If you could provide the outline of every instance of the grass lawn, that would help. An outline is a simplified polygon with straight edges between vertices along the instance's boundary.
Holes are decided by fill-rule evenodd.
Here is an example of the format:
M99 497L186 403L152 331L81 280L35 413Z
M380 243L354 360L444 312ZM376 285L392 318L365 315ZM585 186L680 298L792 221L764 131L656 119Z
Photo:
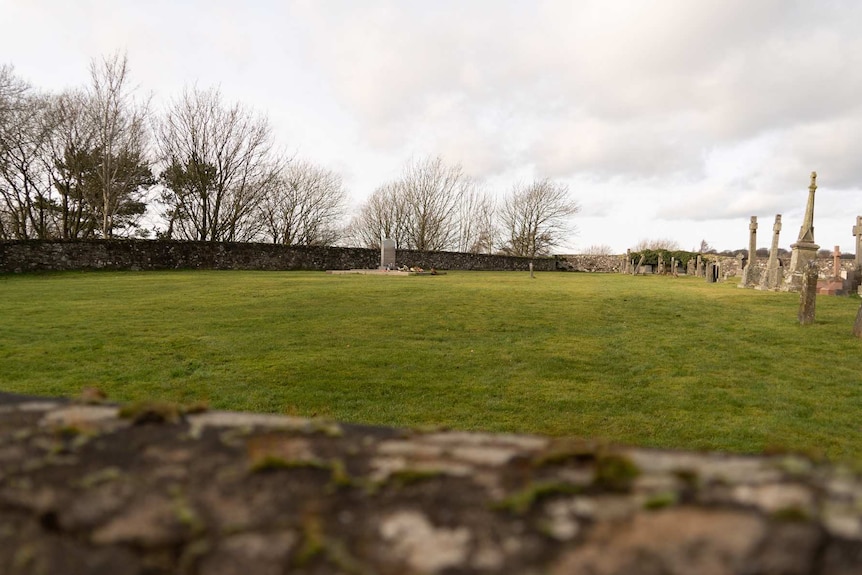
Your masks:
M27 394L77 395L83 386L99 386L113 400L164 399L181 402L207 400L212 407L318 416L352 422L597 437L636 445L737 451L792 450L853 463L862 462L862 343L850 334L859 298L818 297L816 324L802 328L796 321L799 295L738 289L734 284L707 284L700 279L544 272L531 281L527 273L454 272L434 277L330 276L319 272L215 272L75 273L0 276L0 389Z

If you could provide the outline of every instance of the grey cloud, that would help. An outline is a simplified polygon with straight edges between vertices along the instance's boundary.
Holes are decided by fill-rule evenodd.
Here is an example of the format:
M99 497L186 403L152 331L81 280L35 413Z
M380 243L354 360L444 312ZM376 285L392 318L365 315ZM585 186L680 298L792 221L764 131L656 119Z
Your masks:
M786 178L789 174L815 170L820 174L819 185L834 188L862 189L862 164L859 160L859 152L862 148L862 116L852 116L834 118L826 121L802 125L787 131L775 149L775 161L777 165L786 168L776 173Z
M698 2L545 2L532 11L523 3L434 3L421 9L412 3L367 3L336 15L322 4L305 5L312 22L338 37L338 43L320 33L319 50L345 104L357 115L372 146L401 147L417 130L448 131L437 140L448 150L478 157L477 174L493 170L514 159L507 140L520 139L523 150L514 160L535 164L541 171L562 177L585 171L610 177L652 178L665 174L702 175L702 151L713 145L726 145L750 139L770 130L825 121L838 112L859 109L857 94L862 92L862 47L848 22L861 12L850 3L824 6L774 1L714 1ZM506 132L482 127L480 111L509 115ZM464 102L448 116L434 112L437 102L455 98Z
M653 178L661 176L666 178L701 170L700 157L702 152L698 147L685 142L672 127L674 121L633 121L625 123L613 123L584 118L549 127L546 135L537 142L529 152L542 173L558 177L584 172L608 178L617 177Z
M786 198L779 195L758 193L750 191L729 193L722 189L716 189L705 192L695 191L684 194L673 202L665 206L658 215L669 220L678 219L700 221L747 218L753 215L761 215L781 213L786 206Z

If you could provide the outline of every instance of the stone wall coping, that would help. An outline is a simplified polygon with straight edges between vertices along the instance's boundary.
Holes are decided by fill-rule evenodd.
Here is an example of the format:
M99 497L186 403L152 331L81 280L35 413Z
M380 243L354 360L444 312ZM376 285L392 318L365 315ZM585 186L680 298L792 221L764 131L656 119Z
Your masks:
M210 574L293 573L544 573L557 574L750 573L849 574L862 572L862 481L856 471L788 454L761 456L659 450L611 445L587 439L376 427L269 414L214 411L159 402L116 405L103 403L96 397L74 401L0 393L0 573Z

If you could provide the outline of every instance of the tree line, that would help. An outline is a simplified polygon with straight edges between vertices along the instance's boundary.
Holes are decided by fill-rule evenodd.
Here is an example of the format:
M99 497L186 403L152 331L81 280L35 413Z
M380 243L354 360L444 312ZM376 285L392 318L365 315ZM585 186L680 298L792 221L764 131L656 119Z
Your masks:
M304 159L289 157L277 147L269 120L240 103L226 102L218 89L188 88L158 114L132 88L127 57L119 54L91 61L87 85L57 93L41 92L16 75L12 65L0 65L0 239L78 239L136 237L206 241L261 241L292 245L347 245L379 248L381 237L393 238L401 249L445 250L533 256L547 254L571 230L569 218L580 210L565 184L546 179L516 185L500 201L464 172L462 167L434 156L410 161L398 177L379 186L352 215L348 213L348 195L339 174Z

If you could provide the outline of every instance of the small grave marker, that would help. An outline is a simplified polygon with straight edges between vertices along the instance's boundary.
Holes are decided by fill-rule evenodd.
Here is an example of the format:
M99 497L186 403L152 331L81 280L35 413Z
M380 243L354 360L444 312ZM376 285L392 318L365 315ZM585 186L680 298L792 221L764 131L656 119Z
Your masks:
M803 279L800 296L800 303L798 315L798 320L801 325L809 325L815 322L815 309L817 290L818 270L815 262L810 261L803 275Z

